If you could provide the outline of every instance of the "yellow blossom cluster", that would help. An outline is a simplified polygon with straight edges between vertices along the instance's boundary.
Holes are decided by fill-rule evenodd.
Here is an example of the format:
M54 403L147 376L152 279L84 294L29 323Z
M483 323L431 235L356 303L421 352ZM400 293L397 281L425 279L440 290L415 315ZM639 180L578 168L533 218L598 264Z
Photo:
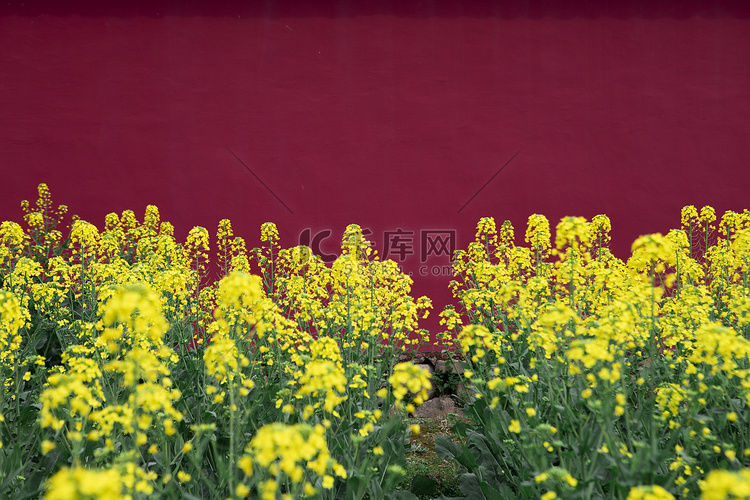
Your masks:
M737 500L750 498L750 469L745 468L738 471L717 470L710 472L704 480L700 482L701 494L701 500Z
M28 311L21 304L18 298L12 293L4 290L0 290L0 366L11 368L17 363L16 354L20 346L22 338L18 331L27 324L30 318Z
M638 487L622 493L634 498L668 498L697 496L697 482L713 467L749 466L750 440L734 426L750 413L750 298L750 234L750 212L728 212L721 218L719 235L715 234L716 213L711 207L685 207L681 229L638 237L627 262L616 258L608 251L610 220L601 214L590 221L577 217L565 217L557 224L553 250L547 219L537 214L530 216L524 241L531 246L521 251L508 236L498 237L492 218L479 220L475 241L455 255L452 291L459 304L441 312L441 321L447 328L442 337L454 340L474 396L468 408L479 429L511 446L490 451L504 466L504 478L512 469L521 490L525 475L555 461L566 462L566 449L590 450L607 459L570 472L580 479L592 482L598 467L607 468L606 460L614 460L621 482L639 481L647 477L628 464L641 463L649 453L648 429L659 429L676 450L668 461L670 473L657 485ZM466 446L475 453L496 441L491 440L480 446L470 440ZM551 498L562 492L540 488L537 494ZM502 224L507 236L511 224ZM550 436L549 427L561 430Z
M428 298L412 299L411 280L392 262L378 260L358 225L349 226L343 235L341 256L329 266L305 247L281 248L278 231L272 223L263 224L260 240L268 246L248 252L243 239L234 235L230 220L221 220L216 235L218 282L209 280L211 242L207 229L194 227L183 244L175 240L173 225L161 220L157 206L148 205L141 222L131 210L106 215L103 230L73 216L69 238L62 238L61 223L66 207L52 208L48 187L41 185L36 205L23 204L27 229L7 221L0 226L1 327L3 374L7 377L0 415L0 430L6 438L12 425L18 435L7 444L15 451L23 442L32 458L14 465L19 471L44 461L51 470L44 490L47 498L118 498L248 497L274 498L292 493L316 497L331 489L349 498L394 485L402 477L407 429L395 405L410 411L424 399L429 375L406 364L394 369L399 353L426 339L416 323L432 307ZM2 477L0 495L22 487L21 479ZM268 460L270 442L276 442L275 458ZM250 275L253 264L260 268L260 276ZM52 354L50 360L38 355L38 351Z
M427 391L431 389L430 374L426 369L418 366L410 362L404 362L394 366L392 375L388 379L389 384L393 387L393 394L396 399L396 404L400 407L403 403L404 397L411 392L414 396L413 400L414 404L407 404L406 409L412 413L414 410L414 405L421 405L427 398Z
M73 499L88 500L119 500L125 498L123 481L120 472L113 468L101 470L89 469L79 466L80 467L62 469L49 479L45 500L69 500Z
M631 488L626 499L627 500L674 500L675 497L665 489L658 485L650 485L648 486L639 486Z
M44 462L48 476L42 488L47 498L302 498L359 498L393 491L402 478L407 435L421 430L403 419L426 399L432 386L429 372L402 359L428 338L417 322L432 308L429 299L411 297L412 280L391 261L381 261L357 224L345 228L339 256L328 265L307 247L283 248L277 227L269 222L260 227L262 247L249 251L227 218L219 222L214 255L208 230L196 226L181 244L154 205L147 206L141 223L132 210L107 215L103 229L73 217L68 239L59 231L66 207L53 208L48 187L40 184L37 204L23 203L25 227L7 221L0 225L0 360L4 384L0 407L1 459L17 462L0 471L0 496L28 488L20 477L3 477L4 470L31 470ZM453 454L466 469L461 488L488 496L528 498L609 497L634 499L705 498L745 498L750 451L750 305L750 212L726 212L719 221L712 207L684 207L680 229L638 237L626 262L609 252L611 223L607 216L562 218L553 235L546 217L532 214L523 237L527 247L517 245L512 223L481 218L473 242L454 256L455 280L449 285L457 302L439 314L463 371L461 396L471 424L461 423L462 444L443 442L442 451Z
M294 496L297 491L311 497L317 491L315 486L319 479L323 489L331 489L334 484L334 475L344 479L348 478L346 470L331 457L325 437L325 428L319 425L313 427L306 424L287 425L279 423L263 426L248 444L238 464L245 476L260 475L266 477L259 486L260 496L263 500L273 500L278 498L280 488L287 477L291 484L290 498ZM254 464L261 470L254 470ZM249 494L249 489L240 489L245 491Z

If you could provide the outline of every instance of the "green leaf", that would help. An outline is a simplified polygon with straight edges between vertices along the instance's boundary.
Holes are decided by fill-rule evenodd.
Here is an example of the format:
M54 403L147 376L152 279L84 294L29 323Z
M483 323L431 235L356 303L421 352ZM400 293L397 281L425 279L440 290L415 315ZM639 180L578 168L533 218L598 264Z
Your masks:
M434 443L436 452L440 458L455 459L462 454L462 447L453 441L446 435L441 435L436 437Z
M514 499L518 497L513 491L507 484L502 483L497 485L499 487L499 491L493 489L494 494L498 495L497 498L508 499L506 500Z
M505 486L504 490L507 491L505 495L502 494L489 483L485 481L480 481L480 487L485 498L492 500L501 500L505 499L516 498L507 486L498 484L501 488Z
M458 436L465 437L468 429L469 429L469 425L466 421L457 420L452 427L453 432Z
M60 448L55 448L47 454L44 460L44 466L45 470L49 471L53 471L57 469L57 463L60 458L62 452L61 452Z
M398 490L393 494L392 498L396 500L419 500L419 498L415 494L410 491L402 490Z
M500 454L500 450L496 449L490 450L487 438L483 435L474 432L470 437L470 442L466 444L476 447L479 452L477 455L477 463L487 466L499 466L496 456ZM507 451L504 448L503 451Z
M383 491L382 487L380 483L379 477L375 476L370 482L370 489L369 494L370 498L383 498Z
M437 484L435 480L425 475L420 474L414 477L411 484L410 491L416 495L421 496L433 496L436 492L437 488Z
M467 473L460 476L460 489L467 500L482 500L486 498L482 490L479 479L473 474Z
M201 498L189 493L183 491L182 493L181 491L182 498L190 499L191 500L202 500Z
M443 435L444 436L438 436L435 440L435 450L439 457L444 458L453 459L457 461L465 468L470 471L475 471L477 466L476 459L469 449L453 442L447 436Z
M5 479L0 486L0 492L4 491L8 488L10 484L23 470L25 466L21 466L16 469L9 472L5 473ZM1 471L4 472L6 471Z
M346 499L356 500L362 498L365 492L367 485L367 481L363 476L359 475L353 475L348 478L346 482Z

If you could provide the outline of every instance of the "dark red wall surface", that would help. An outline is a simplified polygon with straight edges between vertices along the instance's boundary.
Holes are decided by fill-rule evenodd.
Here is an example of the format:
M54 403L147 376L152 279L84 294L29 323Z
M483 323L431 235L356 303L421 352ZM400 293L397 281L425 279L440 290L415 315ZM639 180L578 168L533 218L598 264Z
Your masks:
M439 306L449 301L448 276L431 276L449 261L439 240L455 232L459 248L467 245L481 216L513 220L521 243L527 216L542 212L555 224L561 216L608 214L612 220L613 250L624 259L637 235L678 227L681 206L711 204L720 212L750 208L747 194L750 177L750 1L409 1L405 0L319 1L2 1L0 12L0 219L20 220L19 200L34 199L37 183L48 182L56 201L101 227L106 213L131 208L141 217L147 204L156 204L182 239L193 225L205 226L213 233L220 218L231 218L236 233L256 246L261 222L276 221L286 246L317 236L321 253L334 253L345 225L355 222L368 229L382 255L386 239L395 237L405 271L415 274L415 294L429 294Z

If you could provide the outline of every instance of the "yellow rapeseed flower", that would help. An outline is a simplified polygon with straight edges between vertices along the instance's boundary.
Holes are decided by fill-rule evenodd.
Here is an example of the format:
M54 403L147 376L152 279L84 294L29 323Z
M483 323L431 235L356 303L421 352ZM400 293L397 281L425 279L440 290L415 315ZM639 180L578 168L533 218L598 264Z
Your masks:
M521 428L520 421L512 418L511 423L508 427L508 430L513 433L520 434L521 432Z
M112 469L97 470L80 467L64 468L59 471L47 481L44 500L67 500L81 498L95 498L99 500L119 500L123 497L124 479L118 470Z
M701 500L718 500L741 499L750 497L750 469L742 469L738 471L715 470L710 472L703 481L699 481L699 485L701 490Z
M626 500L674 500L674 496L662 487L658 485L650 485L648 486L642 486L632 487L629 492Z

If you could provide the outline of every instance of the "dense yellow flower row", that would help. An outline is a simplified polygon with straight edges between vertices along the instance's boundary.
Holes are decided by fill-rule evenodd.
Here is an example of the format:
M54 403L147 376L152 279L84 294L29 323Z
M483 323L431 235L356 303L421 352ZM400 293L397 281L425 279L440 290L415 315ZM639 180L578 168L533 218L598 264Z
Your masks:
M660 485L632 489L628 498L672 498L672 494L689 498L697 494L698 480L714 468L750 467L750 436L735 424L750 417L750 335L747 298L750 291L750 212L728 212L721 218L720 235L716 236L714 209L687 207L682 212L682 230L643 236L633 242L631 258L624 263L608 252L610 222L602 215L589 222L582 218L564 217L555 229L554 248L546 217L531 215L525 239L530 248L515 247L512 237L498 234L492 218L480 219L475 240L466 251L457 251L452 289L461 309L449 307L440 316L465 360L465 374L476 390L475 408L478 427L488 434L495 432L479 409L485 405L495 411L516 451L505 465L519 475L516 494L523 496L523 476L557 462L570 463L565 450L584 448L611 458L571 469L580 485L593 488L602 469L615 462L621 482L633 482L646 473L632 464L671 454L647 443L649 433L658 432L666 443L677 446ZM552 498L563 491L538 489L538 494ZM501 226L506 234L513 229L508 221ZM552 440L548 425L560 430Z
M384 447L403 450L406 430L394 405L410 411L424 399L430 374L407 363L393 369L395 356L427 333L417 331L417 318L430 308L429 300L409 297L411 282L393 263L372 259L370 248L357 226L350 226L344 236L341 256L330 268L304 248L282 249L277 229L271 222L261 227L261 240L268 245L249 254L243 239L234 236L229 220L220 221L217 233L220 281L208 281L210 241L207 229L195 227L182 245L175 240L172 225L161 221L156 206L148 206L142 223L132 211L107 215L103 232L74 216L67 241L57 229L67 208L53 209L48 188L41 184L36 207L23 203L28 232L8 221L0 226L0 342L5 388L1 402L5 409L18 396L40 406L36 423L16 421L41 437L39 451L55 467L46 487L47 498L144 498L157 492L165 498L181 498L187 494L217 498L326 496L325 491L352 489L346 479L354 473L359 498L374 484L392 484L399 476L398 458L384 456ZM32 353L42 344L32 336L52 332L52 337L41 337L60 358L47 360ZM250 275L252 259L261 267L261 276Z
M27 231L11 221L0 224L0 367L4 383L0 421L5 449L21 445L8 431L10 425L39 438L37 450L54 469L45 489L48 498L123 497L291 498L377 495L398 483L406 429L399 410L410 412L428 397L429 373L396 357L427 339L416 321L431 309L430 299L410 297L412 281L392 261L380 261L357 225L346 227L338 259L328 267L306 247L282 248L277 228L270 222L260 227L263 247L249 251L226 219L218 223L216 252L220 280L209 281L211 242L206 228L194 227L183 244L175 240L173 227L150 205L140 223L132 211L107 215L104 230L74 217L66 240L59 229L67 207L53 208L49 189L41 184L36 205L22 204ZM455 340L472 394L465 411L477 421L463 444L486 480L496 479L497 494L529 498L612 496L622 498L744 498L750 461L750 437L744 426L750 416L750 212L727 212L718 223L714 209L685 207L679 229L636 239L629 260L621 261L608 252L610 219L565 217L553 234L544 215L531 215L524 237L528 247L516 246L513 226L508 220L498 228L492 218L480 219L474 242L455 255L453 291L458 304L440 313L448 341ZM35 423L24 422L21 405L39 409ZM0 477L0 483L19 485L13 478Z

